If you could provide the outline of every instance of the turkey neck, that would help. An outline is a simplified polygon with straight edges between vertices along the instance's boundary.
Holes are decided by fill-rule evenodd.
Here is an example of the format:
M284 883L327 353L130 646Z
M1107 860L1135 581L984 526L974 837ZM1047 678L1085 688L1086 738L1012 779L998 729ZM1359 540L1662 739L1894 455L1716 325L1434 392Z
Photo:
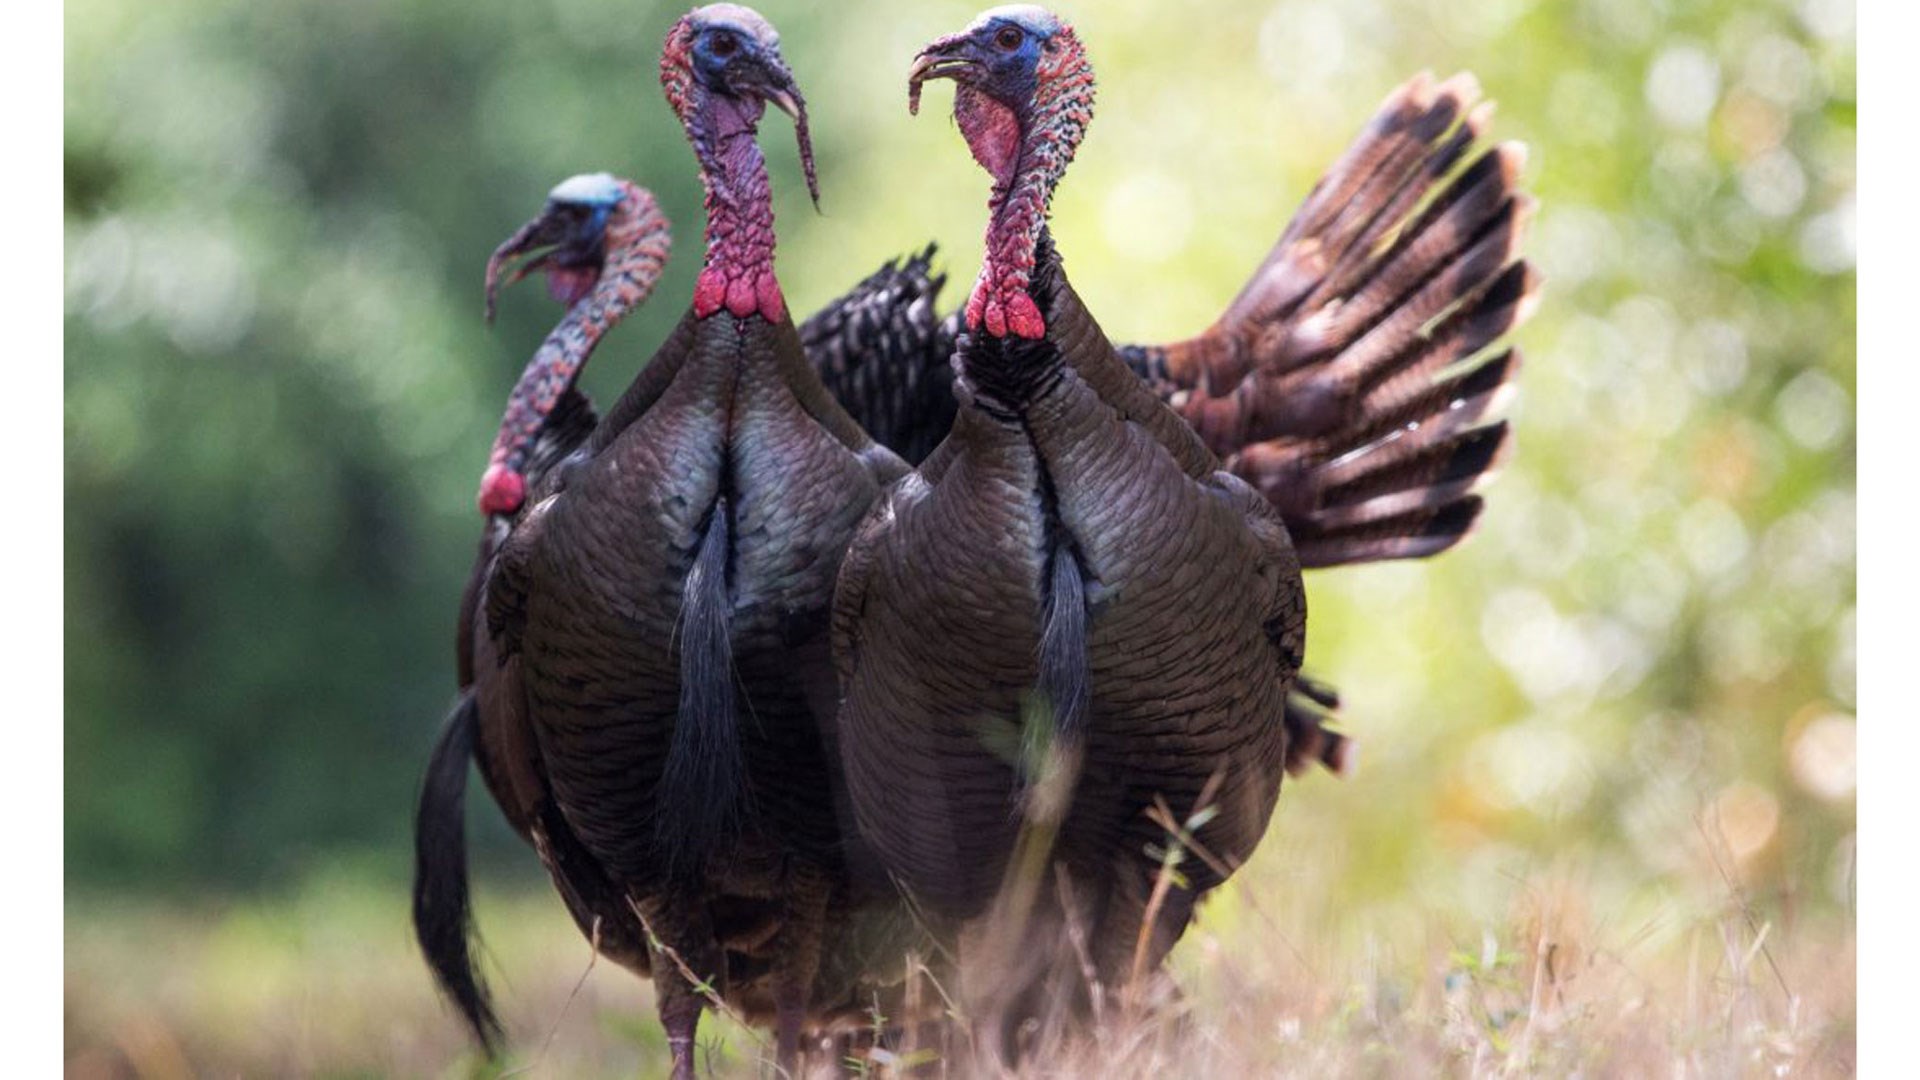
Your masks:
M773 268L775 237L770 183L763 154L757 143L757 127L764 105L718 95L708 95L703 102L686 113L684 122L702 171L707 216L705 261L696 285L693 312L702 319L724 308L741 319L756 313L776 324L786 319L786 308Z
M1018 422L1027 406L1056 385L1069 360L1051 334L1034 340L1016 335L998 336L984 330L975 330L963 340L955 358L959 378L971 395L973 405L1003 421ZM1052 239L1043 218L1027 257L1030 263L1020 292L1036 304L1036 311L1051 313L1060 275L1052 254Z
M994 178L981 276L965 310L968 326L996 336L1042 337L1044 300L1030 291L1046 228L1051 196L1072 160L1092 118L1095 81L1082 47L1070 31L1062 31L1058 50L1043 58L1037 71L1035 95L1022 115L964 83L955 90L955 118L975 158Z
M646 300L659 280L670 250L666 222L651 197L627 184L621 203L608 220L603 241L609 257L590 293L573 304L528 362L511 394L488 463L523 473L541 431L559 400L573 385L604 334Z

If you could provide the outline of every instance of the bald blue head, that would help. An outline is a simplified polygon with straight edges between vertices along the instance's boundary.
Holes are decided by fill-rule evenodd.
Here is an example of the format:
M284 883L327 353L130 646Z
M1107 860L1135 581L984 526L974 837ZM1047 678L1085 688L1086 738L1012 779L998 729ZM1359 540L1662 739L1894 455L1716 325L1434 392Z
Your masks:
M948 78L994 99L1024 119L1038 89L1042 62L1050 44L1068 28L1058 17L1044 9L1027 3L995 7L980 14L964 30L935 41L920 52L910 73L910 104L917 108L918 86L929 79Z
M548 194L548 199L554 202L585 206L602 206L610 208L618 204L623 194L621 182L609 172L597 172L572 176L556 185Z
M557 223L564 223L568 232L564 245L578 257L596 259L608 218L622 199L624 192L620 181L609 172L573 175L556 186L548 193L548 215Z
M1063 26L1057 16L1043 8L1030 4L1008 4L989 9L981 13L967 29L972 30L993 27L1001 23L1010 23L1043 39L1058 31Z

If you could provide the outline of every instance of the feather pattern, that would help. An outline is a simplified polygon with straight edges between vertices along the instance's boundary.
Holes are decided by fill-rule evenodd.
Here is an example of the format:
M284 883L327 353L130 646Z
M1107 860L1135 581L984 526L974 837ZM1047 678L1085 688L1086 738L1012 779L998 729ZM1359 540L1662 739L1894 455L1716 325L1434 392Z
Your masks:
M1125 980L1153 868L1142 852L1162 838L1141 813L1156 795L1190 808L1219 770L1218 813L1201 831L1204 842L1230 860L1244 857L1264 830L1287 762L1286 701L1304 643L1304 598L1284 527L1271 507L1216 464L1191 431L1126 370L1066 282L1047 243L1032 285L1046 315L1046 339L963 339L960 417L944 449L875 508L844 566L835 612L836 656L847 679L842 725L848 783L862 830L917 903L942 920L968 920L985 912L1019 843L1021 782L1017 762L1027 689L1046 683L1044 645L1064 582L1084 590L1086 697L1079 776L1052 850L1101 912L1091 932L1096 963L1109 986ZM1161 913L1152 963L1177 939L1187 909L1176 903ZM1069 540L1077 573L1061 575L1058 549ZM1202 893L1221 879L1196 866L1193 887Z
M943 320L936 315L936 302L947 277L931 270L936 246L932 244L905 259L888 262L801 324L800 334L808 359L826 387L873 439L915 465L926 457L950 429L954 411L950 359L957 331L958 313Z
M1518 351L1491 349L1532 312L1539 278L1517 252L1533 205L1517 188L1525 151L1513 143L1475 151L1491 115L1470 75L1436 84L1423 74L1394 91L1361 136L1317 185L1239 297L1206 334L1174 345L1128 350L1128 363L1186 418L1233 471L1249 481L1280 509L1308 567L1433 555L1467 535L1483 506L1476 489L1504 461L1509 432L1504 424L1470 427L1503 408L1519 365Z

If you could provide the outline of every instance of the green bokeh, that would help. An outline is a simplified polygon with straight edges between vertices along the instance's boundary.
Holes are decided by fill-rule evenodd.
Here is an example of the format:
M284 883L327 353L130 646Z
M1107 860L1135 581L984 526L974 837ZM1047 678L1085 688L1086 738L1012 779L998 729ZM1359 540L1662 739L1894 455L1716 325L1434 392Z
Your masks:
M1437 560L1315 575L1308 665L1341 686L1363 765L1351 781L1300 781L1283 796L1263 874L1311 862L1325 906L1363 919L1367 906L1417 894L1436 910L1496 916L1514 868L1577 861L1596 908L1717 887L1700 838L1722 834L1743 880L1762 901L1845 913L1851 892L1854 573L1854 64L1849 5L1623 0L1216 4L1203 11L1130 0L1069 7L1101 76L1098 118L1056 202L1055 231L1077 286L1116 340L1159 340L1196 332L1232 296L1311 184L1391 87L1415 70L1472 70L1499 105L1495 134L1529 143L1528 188L1541 200L1528 250L1548 281L1538 316L1526 327L1517 450L1474 540ZM688 302L701 217L694 166L656 86L657 41L681 8L622 0L345 2L76 0L67 6L65 514L67 882L79 893L271 890L341 862L399 879L417 776L452 684L453 610L479 529L472 494L506 389L556 313L532 288L507 297L496 332L480 325L484 257L567 174L609 168L656 190L676 226L679 254L653 306L621 327L586 376L589 391L610 400ZM784 286L796 312L807 313L883 259L938 238L956 283L971 279L987 190L939 107L907 117L903 70L916 46L970 18L968 5L765 4L812 106L825 212L809 209L783 121L768 123ZM473 815L489 875L532 877L533 862L483 806Z

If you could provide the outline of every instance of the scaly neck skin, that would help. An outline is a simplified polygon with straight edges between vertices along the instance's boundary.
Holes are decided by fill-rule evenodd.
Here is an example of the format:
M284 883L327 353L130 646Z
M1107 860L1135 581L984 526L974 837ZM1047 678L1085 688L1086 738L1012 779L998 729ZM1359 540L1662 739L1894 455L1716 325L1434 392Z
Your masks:
M670 72L665 81L669 100L681 118L701 168L707 214L705 262L696 283L692 312L702 319L724 308L741 319L757 313L774 324L786 319L785 302L774 273L775 232L769 177L755 134L765 103L706 92L688 73L683 79Z
M1095 78L1073 31L1064 28L1053 37L1036 68L1036 90L1023 118L980 90L962 84L955 92L955 118L976 159L994 178L982 271L965 309L968 327L998 337L1039 338L1045 336L1045 321L1030 292L1038 242L1046 226L1051 195L1070 163L1092 115Z
M603 242L608 256L597 282L588 294L572 305L527 364L510 397L482 481L479 503L483 513L512 513L524 502L528 461L550 414L576 379L604 334L646 300L659 280L669 254L670 240L666 221L651 195L623 181L623 197L607 220Z

